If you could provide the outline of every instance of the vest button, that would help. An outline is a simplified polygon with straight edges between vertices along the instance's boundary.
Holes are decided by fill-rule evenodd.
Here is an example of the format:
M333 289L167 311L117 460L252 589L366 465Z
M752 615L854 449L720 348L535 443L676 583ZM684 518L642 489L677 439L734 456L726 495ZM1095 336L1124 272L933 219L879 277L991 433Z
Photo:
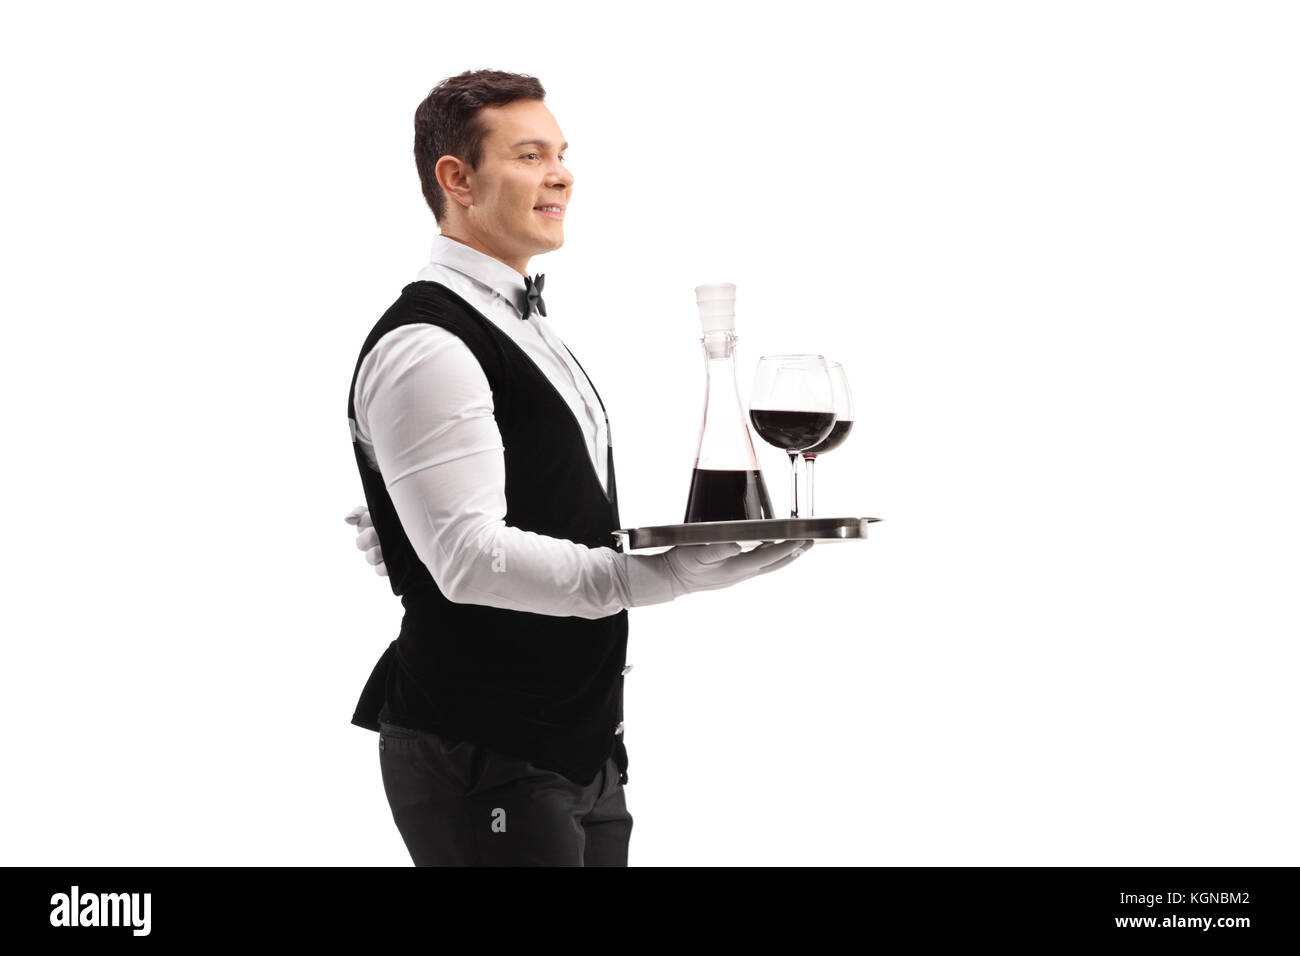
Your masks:
M624 675L628 674L632 669L632 665L628 664L628 665L624 666L621 673Z
M624 729L624 724L621 720L614 731L615 735L622 734Z

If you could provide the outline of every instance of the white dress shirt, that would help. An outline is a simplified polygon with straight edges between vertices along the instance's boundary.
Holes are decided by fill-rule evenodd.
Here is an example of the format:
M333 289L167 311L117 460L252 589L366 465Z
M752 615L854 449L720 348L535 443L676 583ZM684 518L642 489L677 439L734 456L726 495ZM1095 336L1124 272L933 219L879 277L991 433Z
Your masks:
M468 346L451 331L425 322L397 327L379 339L359 367L354 394L356 437L366 459L382 474L403 529L443 594L450 600L552 615L598 619L626 608L672 600L673 593L666 568L652 556L627 555L610 547L593 548L506 525L504 446L495 418L492 392L485 374ZM584 434L596 476L608 495L606 420L594 388L546 319L534 311L526 321L520 319L527 292L523 276L511 267L456 240L438 234L429 261L416 278L440 283L463 298L522 348L569 405Z

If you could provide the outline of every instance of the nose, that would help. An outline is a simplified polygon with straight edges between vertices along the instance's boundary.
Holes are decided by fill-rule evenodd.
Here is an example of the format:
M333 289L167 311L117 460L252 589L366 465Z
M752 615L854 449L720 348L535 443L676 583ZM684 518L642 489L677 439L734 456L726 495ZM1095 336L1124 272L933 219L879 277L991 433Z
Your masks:
M548 186L568 188L574 183L574 177L572 173L560 163L557 159L554 167L548 179Z

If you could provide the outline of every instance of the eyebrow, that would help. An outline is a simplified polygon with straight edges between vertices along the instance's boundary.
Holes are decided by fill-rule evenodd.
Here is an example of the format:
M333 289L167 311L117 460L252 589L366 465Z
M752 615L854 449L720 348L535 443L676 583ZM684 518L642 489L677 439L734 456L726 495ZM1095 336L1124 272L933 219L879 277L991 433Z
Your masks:
M551 144L548 140L527 139L511 144L511 149L524 145L533 144L541 147L545 149L550 148ZM564 150L570 147L568 143L564 142L559 149Z

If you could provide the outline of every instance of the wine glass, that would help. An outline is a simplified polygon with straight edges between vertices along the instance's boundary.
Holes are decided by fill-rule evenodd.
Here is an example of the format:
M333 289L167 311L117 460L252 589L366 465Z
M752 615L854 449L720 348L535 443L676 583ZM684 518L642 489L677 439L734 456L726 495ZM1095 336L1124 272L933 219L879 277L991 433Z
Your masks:
M791 464L791 518L798 518L797 465L798 453L825 440L833 429L835 421L834 398L829 372L823 355L787 354L760 357L751 396L750 420L763 440L783 450L789 455Z
M851 394L843 367L839 362L826 361L834 398L835 423L829 435L819 443L802 451L805 464L808 512L809 517L814 516L814 464L817 455L825 453L839 446L848 436L853 426L854 412Z

